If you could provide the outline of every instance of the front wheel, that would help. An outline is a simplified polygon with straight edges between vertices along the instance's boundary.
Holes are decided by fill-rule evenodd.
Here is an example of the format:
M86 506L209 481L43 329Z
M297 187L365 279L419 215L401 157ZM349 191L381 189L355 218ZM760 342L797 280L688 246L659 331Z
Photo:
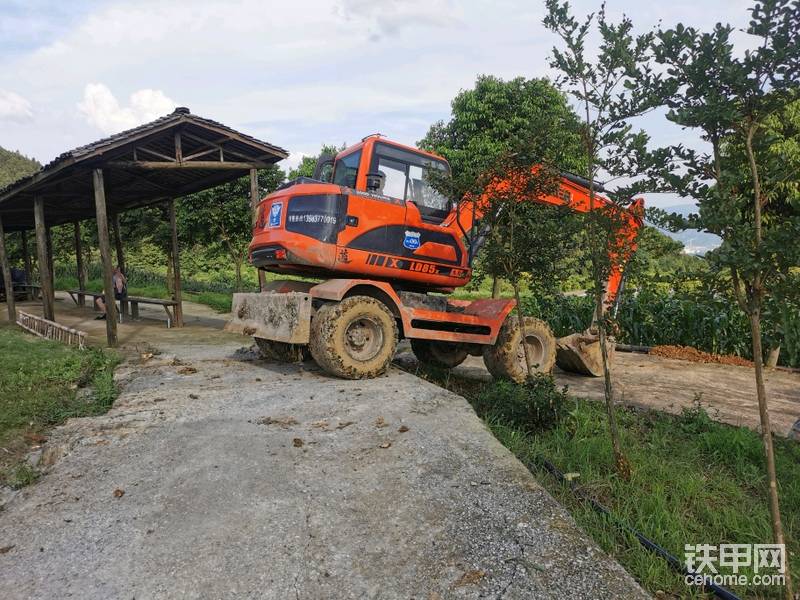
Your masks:
M524 336L520 328L518 316L510 314L502 326L495 344L484 349L483 356L485 365L493 377L510 379L518 383L524 382L527 378L527 368L523 346L523 342L527 349L533 373L550 373L555 365L556 355L556 340L548 323L532 317L524 317Z
M420 363L427 364L446 369L453 368L464 362L468 355L468 351L463 344L417 339L410 339L411 349Z
M314 315L311 325L310 352L319 366L330 374L347 379L372 378L383 373L393 358L397 344L398 332L395 319L385 304L373 298L365 296L354 296L337 303L324 304Z

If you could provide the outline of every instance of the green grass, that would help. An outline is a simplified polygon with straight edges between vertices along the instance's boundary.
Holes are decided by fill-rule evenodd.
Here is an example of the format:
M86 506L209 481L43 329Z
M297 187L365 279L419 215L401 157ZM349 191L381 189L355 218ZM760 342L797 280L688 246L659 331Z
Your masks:
M232 293L207 291L205 292L186 292L187 299L193 302L204 304L221 313L227 313L231 311Z
M498 439L534 471L539 481L567 508L582 528L616 559L651 593L661 590L681 597L699 597L663 560L646 551L633 536L626 535L544 470L538 470L539 457L545 457L563 472L580 473L577 482L588 495L608 507L619 521L635 528L682 560L686 543L769 543L772 538L763 463L763 448L759 435L749 429L732 427L712 421L701 407L677 416L618 408L617 413L623 448L634 469L630 482L616 476L608 435L603 404L570 398L568 415L554 428L533 435L498 417L499 411L486 409L486 396L492 394L494 384L481 385L431 370L425 376L467 397L483 416ZM800 444L783 439L774 440L784 528L789 546L791 571L800 574ZM780 589L732 589L742 597L780 597Z
M119 361L117 354L97 349L80 350L55 342L46 341L7 326L1 326L0 331L0 393L0 447L6 450L0 453L0 480L15 486L25 485L35 480L36 474L29 466L21 462L28 448L28 442L69 418L102 414L110 408L117 394L112 372ZM92 388L92 395L78 397L78 389L88 386Z

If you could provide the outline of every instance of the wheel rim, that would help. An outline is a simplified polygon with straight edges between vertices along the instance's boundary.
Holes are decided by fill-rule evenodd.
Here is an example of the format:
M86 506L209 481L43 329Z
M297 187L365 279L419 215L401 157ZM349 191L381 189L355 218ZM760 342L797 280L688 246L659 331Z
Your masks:
M539 337L533 334L529 334L524 337L524 342L527 347L528 353L532 368L536 369L536 367L542 365L545 356L544 345ZM517 360L523 371L527 369L525 358L525 351L521 342L517 351Z
M349 356L358 361L368 361L376 357L380 352L384 343L384 335L383 328L378 320L368 316L363 316L355 319L349 323L345 331L344 342L345 340L345 348Z

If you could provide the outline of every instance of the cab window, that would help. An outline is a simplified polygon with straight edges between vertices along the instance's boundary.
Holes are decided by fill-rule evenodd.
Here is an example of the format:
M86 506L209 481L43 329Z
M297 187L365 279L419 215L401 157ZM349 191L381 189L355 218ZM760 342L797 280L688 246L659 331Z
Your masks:
M446 198L433 188L431 184L429 174L433 166L425 168L415 165L409 165L408 199L416 203L418 206L433 210L449 212L449 204Z
M445 162L379 142L375 147L370 172L381 175L382 187L379 193L402 200L413 201L426 221L441 222L449 213L450 208L447 199L435 190L431 183L430 173L434 170L447 175L449 171Z
M380 185L377 190L377 193L401 200L405 200L406 180L406 174L407 166L400 162L383 157L378 157L377 166L377 172L380 176Z
M358 171L361 157L361 149L346 156L336 160L334 168L333 179L333 183L339 185L346 187L355 188L358 175Z

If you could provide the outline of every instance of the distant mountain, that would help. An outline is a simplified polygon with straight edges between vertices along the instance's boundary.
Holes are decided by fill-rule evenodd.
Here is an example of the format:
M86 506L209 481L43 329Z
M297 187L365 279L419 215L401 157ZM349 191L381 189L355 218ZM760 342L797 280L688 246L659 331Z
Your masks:
M20 178L33 173L39 170L41 166L36 160L28 158L16 151L10 151L0 147L0 189L1 189Z
M694 229L690 229L676 233L662 230L668 236L684 244L684 253L694 255L702 255L720 245L721 239L716 235ZM695 205L676 205L661 209L668 213L676 213L686 217L691 214L697 212Z

